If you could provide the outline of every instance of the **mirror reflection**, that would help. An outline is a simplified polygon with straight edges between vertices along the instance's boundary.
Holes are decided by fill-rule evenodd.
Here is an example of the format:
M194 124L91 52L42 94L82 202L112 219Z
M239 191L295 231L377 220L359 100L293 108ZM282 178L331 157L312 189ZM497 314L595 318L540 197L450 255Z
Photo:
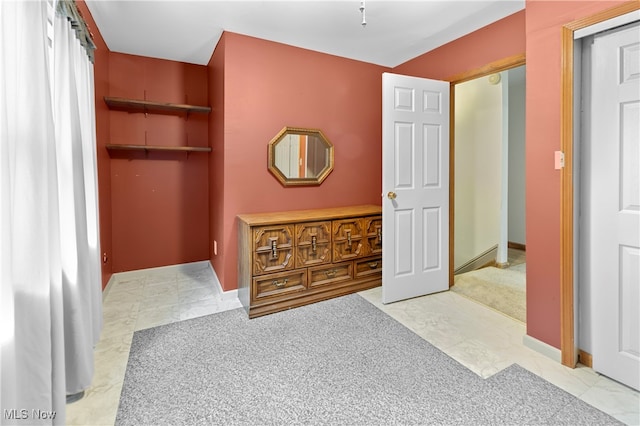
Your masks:
M320 130L285 127L269 144L268 161L269 170L285 185L319 185L333 169L333 146Z

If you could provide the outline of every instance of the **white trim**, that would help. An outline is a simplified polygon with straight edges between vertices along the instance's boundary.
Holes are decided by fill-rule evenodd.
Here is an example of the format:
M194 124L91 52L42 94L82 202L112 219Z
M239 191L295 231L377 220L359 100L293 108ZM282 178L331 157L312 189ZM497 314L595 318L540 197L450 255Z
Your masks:
M549 358L558 363L562 363L562 355L561 350L545 343L528 335L523 335L523 345Z
M133 279L142 276L148 275L149 273L168 272L174 271L177 272L186 272L194 270L201 269L207 265L205 264L209 264L209 260L205 261L201 261L183 264L170 265L166 266L149 268L129 271L115 273L112 275L118 278L116 279L124 278Z
M632 22L640 20L640 10L636 10L598 23L578 30L574 31L574 40L578 39L617 27L628 24Z
M112 274L107 284L103 290L102 293L102 299L104 303L104 301L108 295L109 292L112 286L115 285L115 284L117 280L115 276L115 274Z
M209 261L208 261L210 269L213 275L215 285L216 285L223 301L232 300L238 300L238 290L236 289L234 290L224 291L213 267Z
M497 244L492 247L454 270L454 274L460 274L472 271L485 266L491 262L495 263L497 259L497 254L498 246Z

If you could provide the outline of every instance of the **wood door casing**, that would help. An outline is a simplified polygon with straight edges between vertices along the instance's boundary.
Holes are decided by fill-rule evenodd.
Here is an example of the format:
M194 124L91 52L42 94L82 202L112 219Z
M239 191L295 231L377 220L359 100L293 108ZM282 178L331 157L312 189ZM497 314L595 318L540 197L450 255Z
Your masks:
M453 286L454 282L454 272L455 264L454 260L455 240L455 85L471 80L487 76L492 74L521 66L526 64L526 58L524 53L497 60L482 67L452 76L447 79L450 83L450 129L449 148L450 152L449 161L449 180L450 184L449 205L449 287Z

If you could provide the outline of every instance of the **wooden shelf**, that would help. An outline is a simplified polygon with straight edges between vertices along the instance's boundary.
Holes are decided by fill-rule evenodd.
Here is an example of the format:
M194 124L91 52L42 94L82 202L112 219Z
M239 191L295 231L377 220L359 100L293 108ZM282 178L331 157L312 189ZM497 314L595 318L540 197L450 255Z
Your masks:
M192 113L203 113L207 114L211 112L211 107L182 104L166 103L144 100L138 100L114 97L106 97L105 95L104 100L110 109L129 112L153 113L168 114L176 114L178 115Z
M201 147L179 146L165 146L143 145L136 145L114 144L107 144L106 146L107 150L112 151L162 151L185 152L211 152L211 147Z

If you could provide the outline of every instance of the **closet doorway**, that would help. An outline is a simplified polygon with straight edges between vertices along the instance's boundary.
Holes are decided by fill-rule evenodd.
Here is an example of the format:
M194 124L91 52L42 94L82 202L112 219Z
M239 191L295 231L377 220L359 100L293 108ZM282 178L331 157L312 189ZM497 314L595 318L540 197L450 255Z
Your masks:
M490 66L452 82L452 144L451 148L452 188L451 201L452 251L450 258L452 267L451 290L488 306L522 322L526 322L525 158L525 73L524 57L506 59L501 67Z

